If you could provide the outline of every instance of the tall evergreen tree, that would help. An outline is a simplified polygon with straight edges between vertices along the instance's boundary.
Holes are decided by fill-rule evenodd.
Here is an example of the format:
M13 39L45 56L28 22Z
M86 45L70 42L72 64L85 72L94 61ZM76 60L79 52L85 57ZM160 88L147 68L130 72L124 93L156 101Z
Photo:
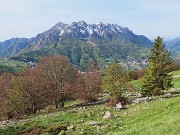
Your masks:
M167 50L166 49L164 44L163 43L163 38L162 38L158 36L153 45L153 48L151 49L151 53L149 57L149 65L147 73L144 78L144 84L142 88L142 94L145 96L159 95L161 94L163 90L167 90L173 86L171 82L172 80L172 76L168 74L171 70L171 65L173 61L172 60L170 52Z

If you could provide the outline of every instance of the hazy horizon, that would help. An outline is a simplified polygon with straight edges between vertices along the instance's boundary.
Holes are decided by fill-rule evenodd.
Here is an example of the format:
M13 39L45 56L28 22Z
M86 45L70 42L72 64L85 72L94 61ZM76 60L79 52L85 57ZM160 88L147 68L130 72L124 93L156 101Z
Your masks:
M162 36L166 40L174 39L180 36L179 32L180 28L178 23L180 20L180 1L176 0L169 1L167 0L151 0L153 1L139 0L134 1L128 0L124 1L120 0L99 0L97 1L93 0L89 1L77 0L73 2L69 0L37 0L39 1L31 0L25 0L27 1L19 0L0 0L0 18L1 16L0 27L1 32L0 35L0 42L16 37L21 38L21 37L28 38L35 37L39 33L41 33L49 29L54 26L57 22L61 22L69 24L73 22L84 21L90 24L93 24L98 22L109 23L114 24L115 23L123 27L127 27L131 30L138 35L143 35L152 40L158 36Z

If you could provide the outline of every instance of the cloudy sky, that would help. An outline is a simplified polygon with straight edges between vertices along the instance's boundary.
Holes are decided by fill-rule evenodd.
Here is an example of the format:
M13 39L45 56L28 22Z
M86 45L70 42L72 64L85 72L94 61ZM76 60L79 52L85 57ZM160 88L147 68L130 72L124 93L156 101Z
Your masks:
M144 35L150 39L154 39L157 35L163 36L166 40L175 38L180 36L180 0L0 0L0 42L14 37L26 37L28 38L33 37L42 32L50 28L58 22L69 23L82 20L88 23L95 23L99 22L110 23L116 23L123 27L127 27L132 30L135 34Z

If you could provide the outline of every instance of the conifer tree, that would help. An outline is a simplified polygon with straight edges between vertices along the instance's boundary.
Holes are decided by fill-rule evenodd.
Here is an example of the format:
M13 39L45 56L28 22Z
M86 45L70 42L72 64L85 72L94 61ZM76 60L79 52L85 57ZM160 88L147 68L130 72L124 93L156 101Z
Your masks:
M171 72L171 66L173 61L172 60L170 52L167 50L166 49L164 44L163 43L163 38L162 38L158 36L153 45L153 48L151 49L151 53L149 57L149 65L148 70L145 76L143 82L144 82L141 93L145 96L159 95L161 94L163 90L167 90L173 86L171 82L172 80L172 76L167 73Z

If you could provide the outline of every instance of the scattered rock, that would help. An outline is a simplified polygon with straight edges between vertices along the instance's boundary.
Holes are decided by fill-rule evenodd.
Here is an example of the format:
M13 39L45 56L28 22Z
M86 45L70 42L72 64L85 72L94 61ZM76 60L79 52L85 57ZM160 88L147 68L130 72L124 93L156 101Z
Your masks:
M110 119L111 117L111 113L108 111L107 111L104 116L103 119Z
M172 97L172 94L171 93L167 93L163 96L165 97L169 98L167 97Z
M101 125L102 123L94 121L91 121L87 123L92 126L98 125Z
M153 100L153 98L151 97L145 97L141 98L138 98L132 101L132 102L136 104L140 103L149 102Z
M86 122L82 119L79 121L82 123Z
M136 97L140 97L138 98L142 97L142 94L136 94Z
M79 110L84 110L88 108L84 106L85 107L81 107L77 109ZM75 108L74 110L76 110Z
M165 99L165 98L160 97L159 100L161 100L161 101Z
M101 130L102 130L108 127L107 125L103 126L102 125Z
M121 103L117 103L119 104L116 104L116 110L119 110L123 108L123 107Z
M5 120L6 121L2 121L1 124L4 125L8 122Z
M101 94L102 97L106 97L109 96L109 93L105 93Z
M76 128L74 126L74 125L71 125L66 128L69 130Z
M115 115L114 116L115 120L116 119L120 117L121 116Z

